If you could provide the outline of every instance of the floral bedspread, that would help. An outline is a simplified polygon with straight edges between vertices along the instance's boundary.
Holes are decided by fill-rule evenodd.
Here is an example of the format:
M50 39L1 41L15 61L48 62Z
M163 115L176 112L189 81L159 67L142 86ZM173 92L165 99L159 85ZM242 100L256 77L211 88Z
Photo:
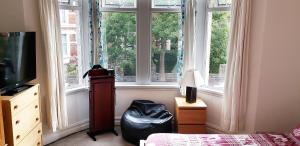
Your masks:
M287 135L281 134L259 134L241 135L237 135L215 134L167 134L160 133L156 134L153 134L148 137L146 141L146 146L238 146L242 145L253 146L295 146L299 145L299 144Z

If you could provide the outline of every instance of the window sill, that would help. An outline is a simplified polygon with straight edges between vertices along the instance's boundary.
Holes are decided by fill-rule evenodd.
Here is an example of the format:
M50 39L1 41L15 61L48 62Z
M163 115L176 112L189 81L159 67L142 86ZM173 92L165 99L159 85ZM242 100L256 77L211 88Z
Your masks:
M129 84L120 84L116 83L116 89L141 89L158 90L175 90L179 91L179 85L174 84L158 85L147 85ZM224 93L223 92L212 89L206 87L202 87L198 89L198 91L199 93L216 97L223 97ZM69 95L84 91L88 91L89 89L89 87L87 86L84 86L80 87L71 89L67 89L66 91L66 95Z
M220 91L205 87L202 87L198 89L198 93L199 92L203 94L212 96L217 97L223 97L224 96L224 92Z
M128 85L122 84L116 84L116 88L119 89L153 89L168 90L178 90L179 88L180 87L176 84L168 85L170 84L162 85L146 85L130 84L126 84Z
M78 87L70 89L66 89L65 91L66 95L69 95L84 91L88 91L89 87L87 86L80 86L82 87Z

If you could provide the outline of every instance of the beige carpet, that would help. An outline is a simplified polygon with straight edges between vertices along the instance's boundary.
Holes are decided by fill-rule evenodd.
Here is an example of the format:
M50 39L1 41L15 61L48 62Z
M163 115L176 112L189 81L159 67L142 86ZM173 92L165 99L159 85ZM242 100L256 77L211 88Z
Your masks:
M93 141L86 133L88 131L84 131L77 133L76 133L60 140L48 145L49 146L133 146L133 145L127 142L122 138L121 133L120 127L117 127L116 129L119 135L120 136L116 136L112 133L108 133L102 134L96 136L97 141Z

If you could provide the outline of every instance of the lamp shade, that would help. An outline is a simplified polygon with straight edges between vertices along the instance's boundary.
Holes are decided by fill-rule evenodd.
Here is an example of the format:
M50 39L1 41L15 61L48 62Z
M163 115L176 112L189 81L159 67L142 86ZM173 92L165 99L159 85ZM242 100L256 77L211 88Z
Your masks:
M186 71L183 75L183 77L180 84L180 89L181 95L185 96L186 92L186 88L187 86L191 87L195 87L197 88L201 86L202 85L204 85L204 81L201 75L200 76L200 72L196 70L190 70Z

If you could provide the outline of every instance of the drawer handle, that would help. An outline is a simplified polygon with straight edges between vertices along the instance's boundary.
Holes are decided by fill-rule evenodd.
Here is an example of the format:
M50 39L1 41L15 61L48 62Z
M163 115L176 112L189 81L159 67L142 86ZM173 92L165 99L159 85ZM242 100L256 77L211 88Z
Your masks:
M34 95L35 97L37 94L37 92L35 92Z
M17 135L16 139L19 139L20 137L20 135Z
M39 142L38 141L37 146L40 146L41 143Z
M39 108L38 107L38 105L35 105L35 109Z
M41 132L41 130L38 130L38 134L42 133Z
M16 125L20 123L20 121L18 120L14 123L16 123Z
M40 120L38 119L40 118L36 118L36 121Z
M14 108L15 111L18 107L18 105L15 105Z

